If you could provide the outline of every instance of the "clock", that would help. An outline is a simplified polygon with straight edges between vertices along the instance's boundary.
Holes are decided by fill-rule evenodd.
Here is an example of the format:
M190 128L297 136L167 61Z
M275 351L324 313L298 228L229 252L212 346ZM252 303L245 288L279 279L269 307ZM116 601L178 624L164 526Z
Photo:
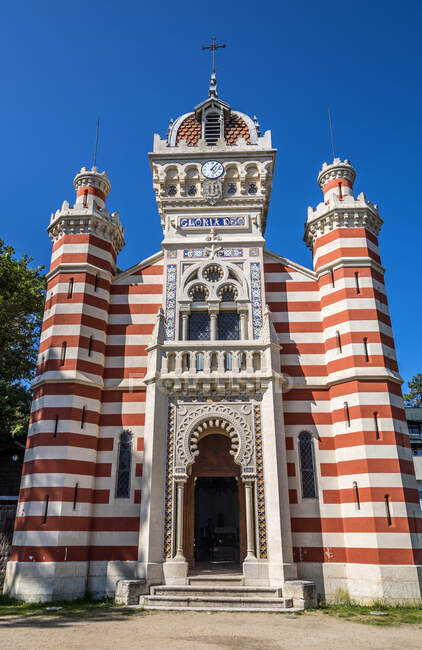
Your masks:
M210 160L205 162L202 166L201 170L204 177L210 179L214 179L218 178L223 174L224 170L224 166L219 162L214 160Z

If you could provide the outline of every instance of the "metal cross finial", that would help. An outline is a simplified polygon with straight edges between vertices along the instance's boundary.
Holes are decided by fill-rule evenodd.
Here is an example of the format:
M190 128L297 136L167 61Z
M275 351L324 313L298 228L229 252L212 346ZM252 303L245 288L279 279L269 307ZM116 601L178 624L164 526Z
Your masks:
M212 73L215 73L215 54L216 50L221 48L225 48L227 46L224 44L217 44L216 41L216 37L212 37L212 44L208 46L202 46L203 51L204 50L211 50L212 52Z

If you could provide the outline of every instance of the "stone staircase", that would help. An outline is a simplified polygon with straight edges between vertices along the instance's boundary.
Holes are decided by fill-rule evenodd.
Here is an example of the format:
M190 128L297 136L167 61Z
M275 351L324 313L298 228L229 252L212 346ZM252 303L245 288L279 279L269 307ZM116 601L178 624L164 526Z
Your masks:
M188 578L188 584L179 586L165 585L151 586L149 595L140 595L139 604L147 610L216 611L265 612L293 612L303 608L293 606L293 599L282 597L282 589L271 587L246 586L242 585L242 576L193 576Z

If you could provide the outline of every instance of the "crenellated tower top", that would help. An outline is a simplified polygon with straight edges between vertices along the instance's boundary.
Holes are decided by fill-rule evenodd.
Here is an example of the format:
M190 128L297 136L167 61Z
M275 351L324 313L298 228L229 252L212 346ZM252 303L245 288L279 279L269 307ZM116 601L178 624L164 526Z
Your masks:
M72 234L92 234L111 242L116 253L120 251L124 245L123 230L120 221L118 212L110 213L105 206L106 199L111 190L111 186L106 171L100 173L95 165L90 169L83 167L75 177L73 182L76 193L76 201L72 207L68 201L64 201L61 208L51 215L50 223L47 230L52 241L56 243L63 235Z
M324 162L321 170L318 176L318 183L323 192L325 201L329 200L330 196L335 194L341 199L345 196L353 196L353 186L356 176L355 170L348 159L341 161L340 158L334 158L333 163L329 164Z
M364 227L377 237L383 222L379 214L378 206L368 200L362 191L355 199L353 191L353 186L356 176L356 172L349 160L341 161L338 157L330 164L324 163L318 177L318 183L324 193L324 201L318 204L316 208L308 207L308 217L306 222L304 240L312 251L317 238L337 228L345 227L349 228Z
M95 165L89 171L86 167L82 167L80 171L75 177L73 182L77 197L76 204L82 204L86 206L96 197L98 205L98 199L101 207L105 207L105 202L108 195L110 193L111 187L106 171L100 173Z

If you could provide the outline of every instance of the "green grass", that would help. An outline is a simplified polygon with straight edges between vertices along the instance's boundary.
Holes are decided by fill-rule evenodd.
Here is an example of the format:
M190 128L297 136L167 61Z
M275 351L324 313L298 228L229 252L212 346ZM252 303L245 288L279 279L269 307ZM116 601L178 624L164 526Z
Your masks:
M406 605L388 605L381 601L375 601L369 605L362 605L350 599L331 604L321 603L319 610L326 614L340 618L365 624L377 626L394 626L408 624L417 624L422 625L422 604ZM380 616L370 615L373 611L386 613L386 616Z
M13 615L36 616L34 615L68 616L78 618L87 618L95 616L104 616L114 610L114 612L129 616L143 613L141 609L127 609L115 603L112 599L106 598L96 601L84 598L72 600L68 600L39 603L30 603L14 599L0 593L0 616ZM49 607L60 607L61 609L48 611Z

